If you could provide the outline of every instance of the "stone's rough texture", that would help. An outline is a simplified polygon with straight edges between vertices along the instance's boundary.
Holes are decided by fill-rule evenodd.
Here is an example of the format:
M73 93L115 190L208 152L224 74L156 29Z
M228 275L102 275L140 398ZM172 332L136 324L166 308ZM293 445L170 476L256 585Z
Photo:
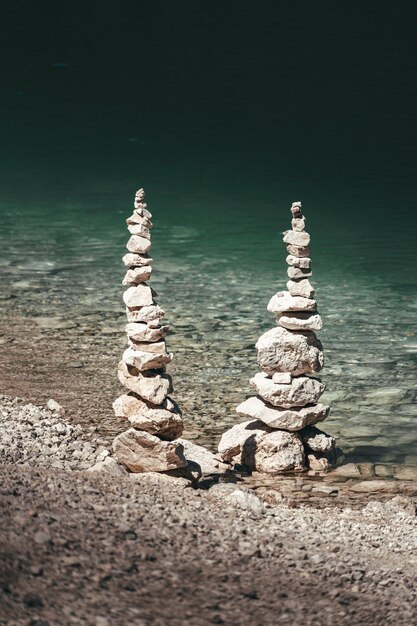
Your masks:
M148 306L152 305L154 301L153 297L153 293L152 288L147 285L143 284L143 285L132 286L127 289L123 295L123 299L126 305L131 308L141 307Z
M311 269L305 269L297 267L291 266L289 266L287 270L287 274L289 278L293 280L296 279L300 279L309 277L313 274L312 273Z
M144 237L137 235L132 235L129 240L126 246L129 252L137 254L146 254L151 247L151 241Z
M150 278L152 271L152 266L142 266L140 267L136 267L128 270L126 273L122 283L124 285L134 285L139 283L146 282Z
M306 246L297 246L292 244L288 244L287 246L287 250L289 254L294 256L301 257L310 257L310 253L311 253L310 247Z
M176 442L171 442L163 441L156 437L146 432L136 430L132 428L114 438L113 447L114 456L118 462L122 464L132 472L138 473L145 472L161 472L186 466L187 462L184 456L183 446Z
M129 232L133 235L138 235L145 238L150 240L151 237L149 228L146 227L142 224L132 224L128 225L128 227Z
M259 395L267 402L277 407L287 408L303 406L317 402L324 391L325 387L323 383L317 379L304 376L293 377L290 384L282 384L276 383L264 373L257 373L250 381L251 385L255 387Z
M291 380L292 378L290 373L287 373L275 372L272 377L272 381L275 383L288 385L291 384Z
M130 310L127 307L126 313L128 322L145 322L150 327L152 322L159 326L160 319L164 317L165 313L163 309L156 304L154 303L148 306L144 306L137 310Z
M329 407L321 404L317 404L303 407L295 407L287 409L274 407L258 397L252 397L239 405L236 410L240 414L248 416L261 421L271 428L289 431L298 431L305 427L325 420L329 412Z
M153 262L153 259L147 255L143 255L131 253L128 253L123 256L122 260L125 266L130 267L150 266Z
M287 291L282 291L276 293L270 300L267 307L267 311L279 314L290 311L304 311L315 312L317 309L316 301L311 299L298 296L293 296Z
M262 371L270 375L276 372L288 372L295 376L303 374L313 374L321 370L323 366L324 358L321 343L312 331L294 333L279 326L263 334L257 341L256 346L258 353L258 363Z
M228 470L228 465L220 460L210 451L204 447L188 440L180 438L178 439L178 443L182 444L184 449L184 455L188 462L196 463L200 467L203 474L216 474L223 473Z
M305 257L306 258L301 258L290 254L286 258L286 263L290 266L306 269L310 269L311 267L311 258Z
M103 460L98 462L93 466L88 469L87 468L87 472L100 475L107 475L123 477L128 477L128 473L125 467L117 462L112 456L108 456Z
M315 331L321 330L322 326L322 321L320 315L317 313L291 312L286 312L276 318L279 325L289 330L303 330L307 331L310 330Z
M224 459L263 472L271 473L291 469L296 471L308 468L314 472L327 469L341 457L337 452L334 439L311 426L326 419L330 408L317 403L325 388L322 382L311 376L322 369L324 360L322 346L314 332L322 328L322 321L313 298L315 291L308 279L311 275L310 236L305 230L305 219L302 214L300 201L291 205L292 221L292 230L285 231L283 239L289 253L287 257L288 291L277 292L268 303L268 310L277 315L277 326L263 334L257 341L258 363L261 370L249 381L260 395L248 399L237 407L237 412L255 419L234 427L224 434L218 447Z
M290 230L285 232L283 240L285 243L303 247L309 245L310 241L310 236L307 232L301 231Z
M126 220L126 224L129 226L141 225L146 228L148 229L152 228L153 225L150 219L139 212L135 211L134 211L132 215L128 218Z
M126 364L134 367L140 371L164 368L172 359L172 355L167 353L159 354L161 353L153 353L148 351L138 350L132 347L128 347L123 354L122 359ZM157 345L156 343L151 345Z
M315 290L310 283L308 279L301 279L299 280L290 280L287 282L287 286L289 293L293 296L299 296L307 298L311 298L315 295Z
M144 399L156 405L163 403L167 397L172 391L172 380L170 376L162 372L152 370L141 373L136 368L129 366L122 360L118 367L118 376L121 384L130 390L136 393Z
M249 469L269 473L292 470L300 470L305 469L304 452L301 440L297 434L277 430L273 430L258 420L252 420L236 425L224 433L219 444L219 453L224 460L245 466Z
M183 428L183 424L180 411L178 406L172 402L166 402L156 405L146 401L135 395L126 394L119 397L113 404L116 417L126 419L136 428L159 436L165 439L174 439L182 434Z
M318 429L313 426L308 426L300 432L300 434L304 443L308 448L310 450L316 452L325 453L334 452L336 443L335 439L331 436Z
M158 342L166 336L170 326L159 326L154 328L149 326L145 323L137 322L131 322L126 325L125 330L128 337L132 340L138 342Z
M303 217L296 217L291 220L292 229L295 231L303 231L305 228L305 218Z

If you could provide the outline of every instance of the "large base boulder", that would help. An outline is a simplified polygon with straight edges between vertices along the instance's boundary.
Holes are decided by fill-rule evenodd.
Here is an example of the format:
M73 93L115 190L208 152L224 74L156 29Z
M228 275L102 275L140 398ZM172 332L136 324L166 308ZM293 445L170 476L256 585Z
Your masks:
M252 420L236 425L224 433L219 444L219 452L222 458L226 461L245 466L248 470L256 470L260 472L273 473L292 470L301 471L305 469L305 459L303 443L299 435L295 433L279 430L273 430L258 420Z
M163 441L148 433L132 428L117 436L113 443L113 451L115 460L128 468L132 472L162 472L179 468L187 465L182 444L175 442L171 442Z

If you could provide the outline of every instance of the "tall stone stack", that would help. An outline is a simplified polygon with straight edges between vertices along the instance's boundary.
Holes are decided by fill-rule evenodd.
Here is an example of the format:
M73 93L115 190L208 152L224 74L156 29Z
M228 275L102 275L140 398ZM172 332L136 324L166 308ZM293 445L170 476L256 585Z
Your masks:
M299 201L291 205L292 229L284 232L283 240L287 248L288 277L287 290L276 293L269 302L267 309L276 315L277 325L260 337L256 345L260 370L250 381L259 395L251 397L237 407L238 414L249 416L251 420L235 426L223 435L219 447L219 452L224 460L256 470L271 473L281 471L313 469L326 469L334 461L335 440L313 426L327 418L330 408L318 402L325 386L316 375L322 369L324 362L322 345L315 333L323 327L314 297L315 291L309 280L312 274L310 252L310 236L305 230L305 221Z
M123 283L127 288L123 295L127 318L126 330L128 347L124 352L118 367L118 377L127 392L117 398L113 405L116 417L127 420L132 427L116 437L113 443L114 458L132 472L166 471L186 466L183 445L175 440L183 432L183 423L179 407L170 396L172 389L172 379L165 371L174 356L167 352L165 338L170 327L161 323L165 313L156 301L157 294L147 283L151 276L153 259L149 255L151 244L152 216L146 206L144 189L136 192L133 214L126 220L130 236L127 245L128 253L122 258L127 269Z

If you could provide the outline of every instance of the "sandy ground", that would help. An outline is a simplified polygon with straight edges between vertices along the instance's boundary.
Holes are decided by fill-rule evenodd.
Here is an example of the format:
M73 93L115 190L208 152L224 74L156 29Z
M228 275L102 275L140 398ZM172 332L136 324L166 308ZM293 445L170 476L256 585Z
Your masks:
M223 489L193 489L168 478L142 474L139 478L97 477L75 472L5 466L1 468L0 579L0 625L37 626L76 624L99 626L190 625L226 624L231 625L326 625L387 624L411 626L417 612L417 518L405 513L378 516L367 511L278 506L262 511L238 508Z

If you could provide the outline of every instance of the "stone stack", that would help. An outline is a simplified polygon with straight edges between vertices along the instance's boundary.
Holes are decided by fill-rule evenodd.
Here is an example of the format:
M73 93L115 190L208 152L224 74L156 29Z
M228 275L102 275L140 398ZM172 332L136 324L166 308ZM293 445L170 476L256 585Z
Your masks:
M237 407L238 414L249 416L251 420L235 426L223 435L219 447L219 452L224 460L256 470L271 473L281 471L313 469L326 469L335 459L335 440L313 426L327 418L330 408L318 402L325 386L316 375L322 368L324 362L322 345L315 333L323 327L314 297L315 291L309 280L312 274L310 252L310 236L305 230L305 218L302 213L300 201L291 205L292 229L284 232L283 240L287 248L288 279L287 290L279 292L272 297L267 308L276 315L277 326L262 335L256 345L260 370L250 381L259 395L251 397Z
M179 407L170 396L172 389L172 381L165 368L172 361L172 354L167 352L165 340L169 327L163 324L164 311L156 302L157 294L147 283L152 273L152 259L149 255L151 244L152 215L146 207L144 190L140 189L136 194L133 213L126 221L131 236L127 244L128 253L122 258L127 269L123 283L127 288L123 295L127 318L126 330L128 347L124 352L118 367L119 380L128 391L115 400L113 406L116 416L131 423L131 428L116 437L113 443L114 458L132 472L156 471L161 472L187 466L182 443L175 441L183 432L183 423Z

